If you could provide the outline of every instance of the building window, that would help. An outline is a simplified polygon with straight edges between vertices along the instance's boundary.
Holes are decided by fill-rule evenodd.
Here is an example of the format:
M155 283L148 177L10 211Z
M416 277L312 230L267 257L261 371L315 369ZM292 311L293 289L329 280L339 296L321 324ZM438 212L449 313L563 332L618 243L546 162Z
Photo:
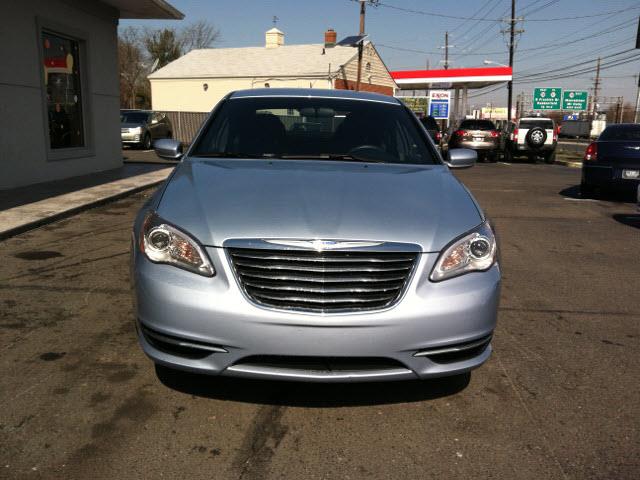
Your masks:
M50 149L52 150L85 146L85 138L82 103L80 59L80 43L76 40L48 32L44 30L41 35L43 56L44 79L46 94L46 103L48 118Z

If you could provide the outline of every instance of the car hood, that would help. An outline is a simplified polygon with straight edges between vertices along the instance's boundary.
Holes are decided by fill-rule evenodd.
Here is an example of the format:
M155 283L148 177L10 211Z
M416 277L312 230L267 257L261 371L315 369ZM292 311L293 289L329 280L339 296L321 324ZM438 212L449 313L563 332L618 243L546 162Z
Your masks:
M454 238L480 224L483 218L470 194L444 165L423 166L304 160L216 160L187 159L179 165L167 185L157 208L158 214L165 220L189 232L205 245L221 247L229 239L311 239L384 241L416 244L425 252L439 251Z

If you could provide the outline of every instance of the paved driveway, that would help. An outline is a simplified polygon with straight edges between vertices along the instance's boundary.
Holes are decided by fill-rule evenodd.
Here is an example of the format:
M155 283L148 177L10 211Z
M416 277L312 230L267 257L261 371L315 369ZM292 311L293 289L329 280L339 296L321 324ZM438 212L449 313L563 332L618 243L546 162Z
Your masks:
M133 331L127 268L131 221L148 193L139 194L0 243L0 478L44 478L389 479L501 478L505 479L637 479L640 471L640 256L640 221L632 204L619 201L584 201L574 198L580 171L559 166L487 164L459 173L494 220L502 242L504 289L492 360L469 376L430 382L363 385L316 385L251 382L157 372L138 348Z

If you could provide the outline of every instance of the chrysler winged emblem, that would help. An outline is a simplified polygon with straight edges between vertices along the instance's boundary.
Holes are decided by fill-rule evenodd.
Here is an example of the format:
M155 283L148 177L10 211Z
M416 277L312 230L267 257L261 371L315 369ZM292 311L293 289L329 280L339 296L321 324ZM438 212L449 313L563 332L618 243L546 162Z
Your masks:
M273 244L299 248L306 249L315 250L319 252L330 250L347 249L376 246L380 245L384 242L358 241L349 241L327 240L316 239L312 240L277 239L265 239L264 241L268 243Z

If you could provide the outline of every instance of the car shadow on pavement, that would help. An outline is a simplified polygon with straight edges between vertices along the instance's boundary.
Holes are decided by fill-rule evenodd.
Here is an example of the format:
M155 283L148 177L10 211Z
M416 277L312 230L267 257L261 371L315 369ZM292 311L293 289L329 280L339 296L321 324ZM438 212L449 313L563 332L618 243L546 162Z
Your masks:
M625 225L640 229L640 214L615 214L611 217L618 222Z
M364 383L315 383L251 380L203 375L179 371L156 365L156 373L160 381L167 387L183 393L207 398L257 404L293 406L312 408L321 408L375 405L414 402L436 399L456 394L465 389L470 382L471 374L467 373L455 376L428 380Z

